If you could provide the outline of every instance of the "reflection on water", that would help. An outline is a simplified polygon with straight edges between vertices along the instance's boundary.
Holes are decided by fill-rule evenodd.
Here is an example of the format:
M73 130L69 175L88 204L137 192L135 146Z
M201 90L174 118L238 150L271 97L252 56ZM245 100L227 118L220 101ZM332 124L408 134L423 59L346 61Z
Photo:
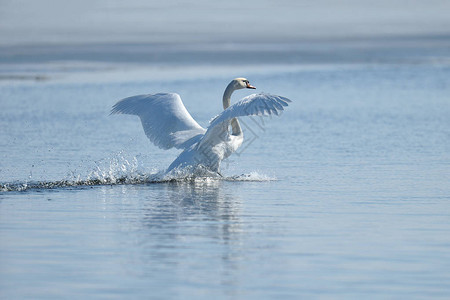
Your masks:
M225 280L228 286L236 281L233 270L239 269L239 263L243 260L241 247L244 234L241 217L241 199L236 193L224 186L231 183L213 180L198 180L190 182L176 182L159 185L155 188L149 186L152 190L152 194L138 192L139 199L134 198L136 194L131 193L131 198L127 199L130 191L124 186L127 191L120 196L122 201L129 203L135 201L133 209L125 210L122 214L121 231L125 232L130 236L126 240L127 248L136 250L129 252L123 266L127 273L140 278L152 278L156 276L162 285L172 285L174 281L195 284L214 281L218 283Z
M222 240L229 240L231 235L239 231L239 210L240 202L236 195L225 194L222 189L222 182L213 180L204 180L192 182L177 182L164 185L164 189L160 190L156 198L146 199L147 202L144 208L145 213L142 222L146 229L150 231L164 229L167 225L170 229L174 226L182 226L186 222L203 222L211 221L209 230L215 238ZM165 199L163 202L158 199Z

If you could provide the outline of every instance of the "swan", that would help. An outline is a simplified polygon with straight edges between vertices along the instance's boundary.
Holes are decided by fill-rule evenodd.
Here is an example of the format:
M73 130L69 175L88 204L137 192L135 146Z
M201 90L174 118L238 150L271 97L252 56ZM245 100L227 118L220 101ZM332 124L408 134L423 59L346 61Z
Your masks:
M118 101L112 108L111 114L127 114L139 116L146 136L157 146L163 149L169 149L173 147L183 150L181 154L173 161L166 171L166 174L175 169L182 169L186 167L201 168L209 174L220 174L220 167L221 161L227 158L239 148L243 142L243 132L237 117L259 115L257 116L277 114L285 108L291 100L280 96L261 93L248 95L230 107L231 96L234 91L241 89L257 89L245 78L236 78L231 81L226 88L223 95L223 112L211 120L208 129L203 128L194 120L185 107L179 95L175 93L161 93L128 97Z

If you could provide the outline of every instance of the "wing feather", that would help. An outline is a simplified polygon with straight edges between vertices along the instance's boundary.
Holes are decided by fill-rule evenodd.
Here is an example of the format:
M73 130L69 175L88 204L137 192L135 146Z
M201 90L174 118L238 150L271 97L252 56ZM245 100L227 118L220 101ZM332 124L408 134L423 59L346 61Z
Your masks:
M194 120L185 107L179 95L175 93L157 93L159 94L140 95L129 97L121 100L114 105L110 114L129 114L139 116L146 135L155 145L163 149L169 149L173 147L183 149L188 147L199 140L206 131Z
M212 120L208 130L213 127L224 122L236 117L248 116L255 115L261 116L274 114L279 116L279 112L284 110L284 107L288 106L291 101L290 99L280 96L268 94L261 93L259 94L253 94L246 97L241 100L235 104L226 109L222 113Z
M250 116L254 115L259 116L270 115L272 114L279 115L279 112L284 110L284 107L288 106L288 103L293 102L289 99L281 96L261 93L259 94L253 94L246 97L229 107L220 114L210 121L210 125L200 142L200 147L204 144L213 144L217 136L223 136L223 132L227 131L230 120L237 117Z

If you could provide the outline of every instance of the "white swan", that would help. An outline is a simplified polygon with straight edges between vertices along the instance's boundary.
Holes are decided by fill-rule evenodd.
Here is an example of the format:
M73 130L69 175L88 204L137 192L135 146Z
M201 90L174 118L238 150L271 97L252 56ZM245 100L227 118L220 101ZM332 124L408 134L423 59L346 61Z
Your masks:
M224 111L213 119L207 129L202 128L191 116L183 104L179 95L175 93L163 93L133 96L121 100L113 106L111 114L130 114L139 116L146 135L155 145L163 149L169 149L173 147L184 150L172 163L166 171L169 172L176 168L193 167L201 167L214 174L219 174L220 164L222 160L228 157L240 147L243 141L243 133L237 117L243 116L279 114L290 101L284 97L267 94L253 94L244 98L230 107L231 94L236 90L245 88L255 89L246 78L236 78L230 82L223 95L223 103ZM229 129L231 124L231 133Z

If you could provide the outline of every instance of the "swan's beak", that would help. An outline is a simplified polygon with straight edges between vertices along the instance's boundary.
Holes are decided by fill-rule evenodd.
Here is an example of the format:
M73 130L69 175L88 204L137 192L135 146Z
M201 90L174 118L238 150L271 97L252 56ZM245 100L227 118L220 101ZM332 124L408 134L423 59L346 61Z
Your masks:
M246 86L248 89L255 89L257 88L251 85L249 84L251 83L247 83Z

